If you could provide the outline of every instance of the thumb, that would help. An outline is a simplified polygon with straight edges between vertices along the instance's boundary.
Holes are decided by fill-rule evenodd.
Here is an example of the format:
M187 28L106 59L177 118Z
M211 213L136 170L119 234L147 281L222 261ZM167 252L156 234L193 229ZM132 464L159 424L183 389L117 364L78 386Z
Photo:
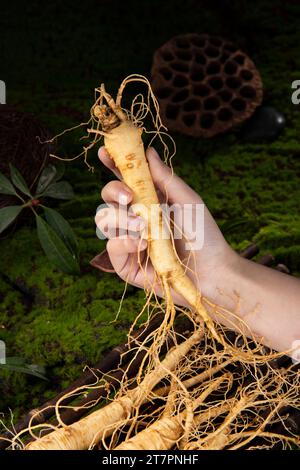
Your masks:
M171 203L177 202L185 204L191 204L200 199L199 195L192 190L186 183L173 172L171 168L166 165L161 159L159 155L153 147L149 147L146 151L146 155L153 180L156 187L167 199Z

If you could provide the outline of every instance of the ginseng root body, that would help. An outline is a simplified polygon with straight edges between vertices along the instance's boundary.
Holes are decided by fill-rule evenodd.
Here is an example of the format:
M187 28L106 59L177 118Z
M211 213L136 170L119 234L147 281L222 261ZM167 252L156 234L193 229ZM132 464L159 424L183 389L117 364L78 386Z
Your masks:
M214 334L215 330L212 322L206 310L202 304L200 293L186 273L184 267L178 259L170 233L170 227L164 221L162 212L146 158L142 137L142 129L138 127L119 110L117 110L112 98L108 98L112 113L117 112L120 117L120 122L111 129L105 129L104 143L107 151L121 174L124 181L133 193L133 211L145 219L147 226L148 253L157 277L157 281L161 283L167 299L169 295L169 288L173 289L184 298L193 310L197 312Z

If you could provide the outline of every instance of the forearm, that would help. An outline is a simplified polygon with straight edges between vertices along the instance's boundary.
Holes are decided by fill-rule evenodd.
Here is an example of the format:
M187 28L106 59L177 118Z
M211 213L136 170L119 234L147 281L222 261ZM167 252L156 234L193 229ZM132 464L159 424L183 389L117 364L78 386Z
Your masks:
M229 264L217 275L213 302L235 313L237 317L234 321L234 326L236 330L242 327L241 320L246 323L252 334L261 339L264 344L279 351L285 351L291 349L294 341L300 340L300 279L287 275L245 259L233 253ZM219 315L220 322L229 324L234 320L229 314Z

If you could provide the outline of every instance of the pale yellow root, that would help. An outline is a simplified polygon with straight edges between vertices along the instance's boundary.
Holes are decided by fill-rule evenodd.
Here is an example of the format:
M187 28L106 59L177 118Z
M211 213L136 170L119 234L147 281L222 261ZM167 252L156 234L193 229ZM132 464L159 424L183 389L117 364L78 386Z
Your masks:
M114 450L169 450L177 444L184 432L183 416L178 416L176 417L170 417L162 419L156 422L148 428L142 431L131 439L117 446ZM230 411L231 404L230 401L227 403L223 403L221 406L213 408L199 414L194 418L193 425L195 427L205 422L208 422L214 418L227 412ZM185 445L185 450L190 449L197 449L198 445L194 443Z
M185 357L192 346L201 340L202 333L196 332L188 339L168 352L165 358L156 368L146 375L144 379L139 386L131 390L125 395L115 400L106 406L71 425L57 430L28 444L24 450L82 450L87 449L96 444L105 436L110 435L118 424L126 422L130 417L134 408L140 405L147 400L150 392L157 384L175 368L180 360Z
M185 430L185 423L187 416L186 410L175 416L162 418L131 438L117 446L114 450L166 450L171 449L184 434ZM211 382L210 384L193 403L193 411L213 392L211 391L218 389L219 385L225 380L229 380L231 383L231 378L230 374L224 374L223 376ZM212 416L208 411L194 419L193 425L198 424L204 420ZM222 407L222 413L225 411Z
M220 364L218 364L211 368L194 376L189 379L182 381L182 385L187 389L191 388L204 382L205 380L210 379L217 373L228 365L233 363L234 361L233 359L229 359ZM169 393L170 387L163 387L156 389L153 393L153 397L164 397Z
M144 146L141 137L142 129L137 127L130 121L125 119L116 127L107 132L104 141L106 149L121 174L124 181L133 193L133 211L144 218L147 223L148 231L148 250L150 258L158 278L165 282L187 301L190 306L198 313L208 326L216 338L219 340L211 319L201 301L201 294L187 275L184 268L180 263L174 250L169 231L165 226L162 213L145 154ZM154 233L156 236L151 237Z
M190 443L186 445L184 450L221 450L228 445L229 441L228 432L224 431L202 445L201 440L201 438L199 441Z
M231 424L236 418L247 406L247 404L251 402L257 393L248 396L243 396L234 406L222 424L213 432L204 438L200 439L197 444L199 449L208 450L221 450L229 441L228 435L230 431Z
M256 437L262 437L265 433L265 438L269 434L268 438L272 433L265 432L265 429L272 419L279 411L280 409L284 407L284 400L279 399L277 398L278 403L273 410L271 410L265 419L258 428L250 432L242 431L244 432L233 434L227 438L231 445L235 440L239 440L240 442L236 444L231 446L231 450L237 450L242 447L248 444ZM289 436L288 441L296 443L294 444L299 445L300 440L298 436ZM254 402L251 407L256 407L259 401ZM283 439L284 441L284 436L281 436ZM243 440L244 436L246 438ZM271 404L271 398L270 401Z
M221 425L215 430L195 441L189 443L185 446L185 450L221 450L226 447L230 450L237 450L244 447L257 437L266 439L272 442L285 442L290 444L299 445L300 441L299 436L292 435L287 436L265 431L265 427L270 423L279 410L285 406L284 400L277 397L274 402L278 402L273 410L271 410L262 423L258 424L254 419L248 423L249 427L255 427L247 432L245 422L242 426L242 421L234 423L237 418L243 411L252 409L254 417L258 406L263 401L254 399L261 393L257 390L250 394L242 396L233 406ZM266 399L265 404L270 406L272 399Z
M115 450L167 450L173 447L180 437L184 429L180 417L166 417L156 422L148 428L142 431L132 438L116 447Z
M287 436L280 434L269 432L259 431L259 437L266 439L272 442L286 442L295 446L300 447L300 438L297 436ZM229 450L235 450L246 445L247 444L256 437L257 437L257 433L253 431L246 431L238 433L228 436L227 435L227 440L226 445L231 445L232 441L241 440L245 438L248 441L242 441L238 446L230 447L229 446Z

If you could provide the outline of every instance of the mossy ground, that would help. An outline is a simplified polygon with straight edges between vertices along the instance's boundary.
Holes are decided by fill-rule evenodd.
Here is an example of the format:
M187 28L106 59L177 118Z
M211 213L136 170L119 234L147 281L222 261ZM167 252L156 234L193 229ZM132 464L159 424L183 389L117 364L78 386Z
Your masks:
M252 241L258 242L262 254L272 252L278 262L286 263L295 273L300 272L300 144L300 107L291 104L291 81L300 78L300 60L297 38L299 8L294 2L264 1L251 3L251 11L246 11L245 2L232 2L225 12L221 9L220 2L197 2L193 1L153 2L99 2L88 0L84 4L55 0L41 7L38 1L22 3L18 15L15 9L18 2L11 2L1 16L1 22L7 27L3 37L1 54L2 76L7 85L8 102L35 114L56 133L85 119L93 100L93 90L102 80L113 93L121 79L133 72L149 75L153 51L172 35L193 31L220 34L230 38L250 53L262 75L265 88L265 103L274 106L285 114L287 124L281 135L272 143L245 143L239 129L209 141L173 135L177 145L177 155L174 160L174 169L201 195L220 224L229 220L248 219L248 223L227 235L233 248L240 249ZM96 149L90 157L96 168L94 173L88 172L81 160L67 166L66 177L73 185L77 199L56 205L73 226L80 243L82 274L78 277L64 275L51 266L41 251L33 225L29 222L17 230L12 237L1 240L1 271L14 280L21 281L36 294L34 302L29 308L21 295L0 281L0 338L6 342L8 356L22 356L28 362L46 366L48 382L18 373L0 373L0 409L7 414L10 407L16 419L25 410L36 406L59 391L80 374L84 366L95 364L106 350L124 340L130 324L144 302L144 294L133 287L128 288L119 318L113 323L125 285L115 276L98 272L89 266L89 260L104 248L104 242L96 238L93 217L100 200L100 189L112 176L97 164ZM76 155L81 148L75 132L61 142L60 155Z

